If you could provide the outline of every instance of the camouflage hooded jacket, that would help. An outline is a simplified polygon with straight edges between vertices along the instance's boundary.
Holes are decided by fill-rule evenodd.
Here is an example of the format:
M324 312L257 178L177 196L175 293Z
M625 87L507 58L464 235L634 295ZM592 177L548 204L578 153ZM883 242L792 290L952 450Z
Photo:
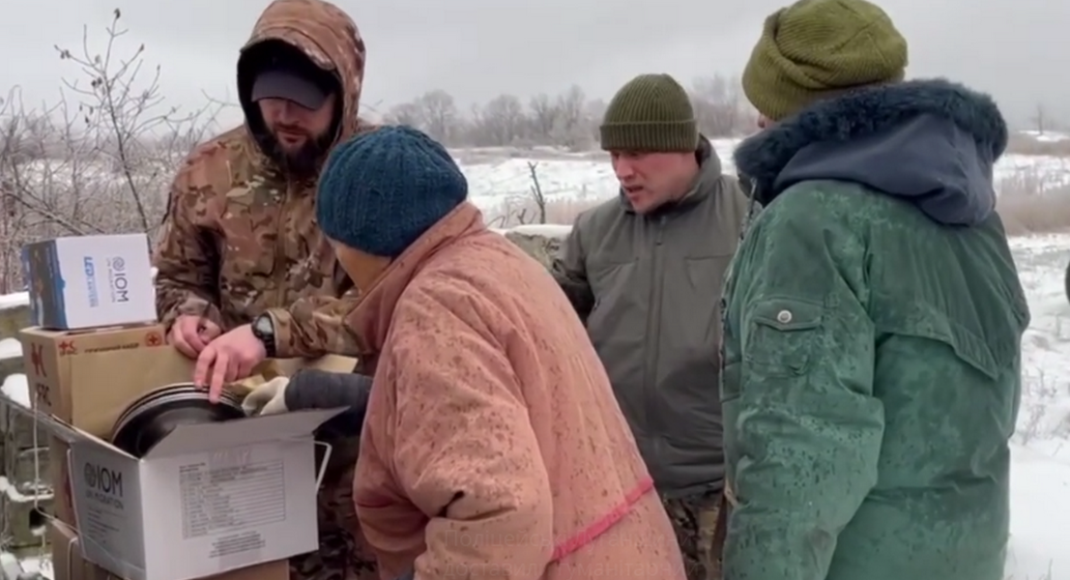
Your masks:
M279 356L313 356L329 351L341 354L358 355L353 338L341 323L341 315L351 309L355 293L315 220L315 179L289 179L264 153L258 137L265 131L258 109L249 100L252 73L242 62L254 47L269 41L283 41L300 49L318 65L336 74L343 91L335 145L368 127L357 116L365 58L364 44L355 23L336 6L317 0L276 0L265 9L241 53L238 69L239 94L246 117L245 124L197 147L180 169L171 189L169 205L154 256L157 273L157 311L168 327L182 313L208 317L226 330L247 323L264 311L275 319Z

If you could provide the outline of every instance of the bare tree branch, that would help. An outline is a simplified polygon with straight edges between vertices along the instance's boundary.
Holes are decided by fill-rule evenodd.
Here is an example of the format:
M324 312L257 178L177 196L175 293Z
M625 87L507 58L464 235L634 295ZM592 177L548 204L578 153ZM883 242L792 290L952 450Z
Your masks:
M34 108L24 106L17 86L0 100L0 293L23 289L19 250L24 243L58 236L129 232L154 233L165 208L171 179L190 149L216 127L215 117L230 104L207 98L204 108L186 113L166 104L160 90L161 67L146 64L144 44L131 50L123 48L127 31L121 27L121 13L115 9L101 50L95 51L88 28L83 28L83 37L78 52L56 45L58 57L74 69L74 77L62 79L58 101Z

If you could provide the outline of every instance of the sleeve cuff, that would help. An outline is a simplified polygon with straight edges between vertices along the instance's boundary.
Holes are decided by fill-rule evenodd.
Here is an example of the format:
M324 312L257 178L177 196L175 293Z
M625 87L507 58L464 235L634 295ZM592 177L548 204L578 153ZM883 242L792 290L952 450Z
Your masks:
M180 316L186 315L203 317L211 321L225 331L227 329L223 327L220 310L217 306L204 299L197 296L190 296L169 311L160 322L164 325L168 332L176 319Z
M295 355L292 345L293 329L293 318L287 310L283 309L269 309L265 313L271 318L275 336L275 354L276 358L293 358Z

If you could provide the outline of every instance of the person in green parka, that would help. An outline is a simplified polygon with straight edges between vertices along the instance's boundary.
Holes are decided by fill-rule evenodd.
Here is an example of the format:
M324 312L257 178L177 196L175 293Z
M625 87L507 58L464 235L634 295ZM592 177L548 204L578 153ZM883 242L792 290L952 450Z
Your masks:
M1011 437L1019 410L1021 339L1030 315L1000 218L994 211L993 165L1005 150L1009 130L992 98L946 80L904 80L908 45L884 11L865 0L802 0L770 16L743 74L744 93L761 114L763 130L743 142L735 152L735 165L752 185L754 201L764 207L749 226L725 283L722 397L728 484L734 495L723 556L725 580L1002 580L1008 535Z

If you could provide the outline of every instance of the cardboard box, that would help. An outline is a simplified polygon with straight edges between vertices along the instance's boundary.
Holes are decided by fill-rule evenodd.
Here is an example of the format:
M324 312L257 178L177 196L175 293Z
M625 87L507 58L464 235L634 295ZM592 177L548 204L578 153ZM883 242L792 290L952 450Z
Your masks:
M166 343L163 326L154 324L140 327L84 331L57 331L29 328L19 332L23 347L24 365L34 409L53 416L62 422L103 438L108 436L120 414L137 399L147 393L169 384L192 380L194 363Z
M52 551L52 558L53 580L119 580L105 570L85 561L82 557L80 544L76 533L73 528L63 523L52 521L49 525L49 541Z
M129 580L189 580L318 550L317 482L313 430L343 409L332 409L279 414L218 423L179 426L140 460L83 431L70 445L71 490L85 558Z
M165 343L163 327L155 324L140 327L81 331L57 331L34 328L25 329L19 334L23 345L24 364L34 409L51 415L63 423L105 440L109 438L117 419L127 407L145 394L167 385L192 379L194 363ZM56 518L73 525L75 518L70 479L67 441L53 435L49 443L49 469L55 497L54 509ZM303 367L350 373L355 365L355 359L329 355L318 359L280 359L268 361L261 367L266 374L289 374ZM251 384L244 390L249 390L256 385Z
M30 281L29 290L32 324L45 328L67 330L156 321L154 284L147 235L141 234L67 237L28 244L22 248L22 262L26 279Z
M23 344L24 366L34 409L102 439L108 438L120 414L131 404L145 394L167 385L192 379L193 363L164 342L163 328L157 324L142 327L84 331L54 331L37 328L24 329L19 335ZM52 432L49 443L49 471L55 498L54 515L65 523L75 524L68 469L68 443Z
M53 521L50 525L50 543L52 551L53 580L123 580L100 567L84 560L82 556L82 546L74 529L64 524ZM289 566L286 560L278 560L254 566L240 569L219 575L209 577L204 580L289 580Z
M69 444L64 440L53 435L50 439L49 448L49 475L53 493L53 516L62 522L73 526L76 522L72 496L69 469Z

